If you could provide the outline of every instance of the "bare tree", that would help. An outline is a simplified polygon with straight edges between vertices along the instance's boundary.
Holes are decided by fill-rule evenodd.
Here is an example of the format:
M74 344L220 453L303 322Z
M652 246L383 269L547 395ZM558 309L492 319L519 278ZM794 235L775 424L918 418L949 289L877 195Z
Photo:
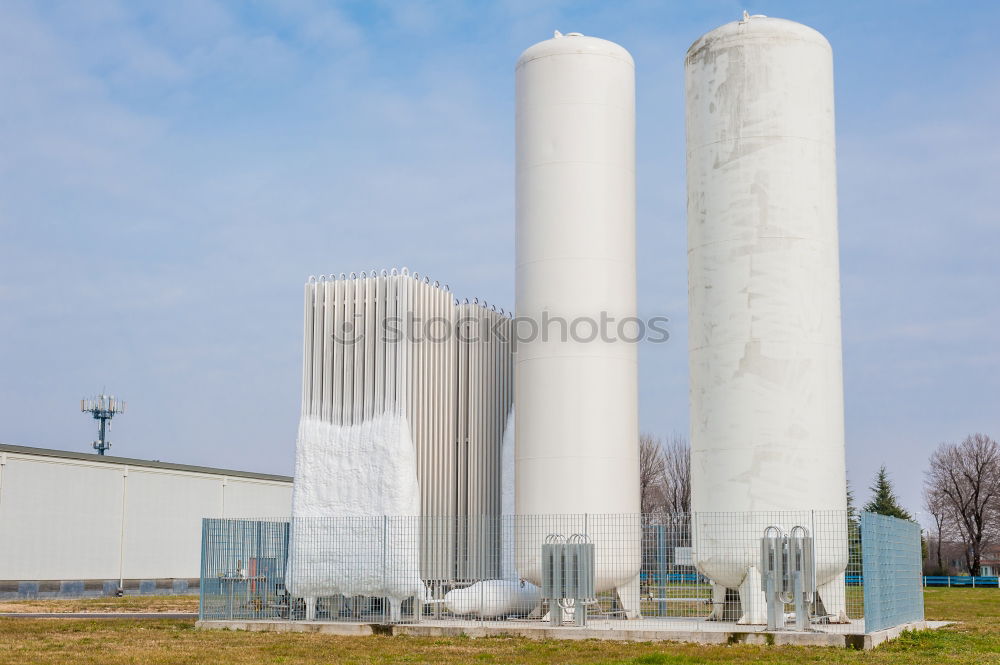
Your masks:
M639 478L641 505L641 511L645 516L663 510L663 491L662 480L665 468L665 460L664 453L660 440L648 434L641 434L639 444L640 465Z
M946 498L938 489L926 484L923 492L924 506L934 521L936 558L937 568L935 574L940 574L945 570L943 562L942 548L946 527L948 523L948 511Z
M953 520L955 529L963 541L967 568L971 575L979 575L983 551L1000 533L1000 444L984 434L973 434L958 444L942 443L931 456L925 484L929 491L942 500L945 518Z
M674 434L662 446L664 462L663 481L664 509L668 512L677 514L690 512L691 500L690 445L684 437Z
M647 514L656 513L677 514L690 512L690 448L686 438L675 434L665 440L643 433L640 437L640 487L642 511Z

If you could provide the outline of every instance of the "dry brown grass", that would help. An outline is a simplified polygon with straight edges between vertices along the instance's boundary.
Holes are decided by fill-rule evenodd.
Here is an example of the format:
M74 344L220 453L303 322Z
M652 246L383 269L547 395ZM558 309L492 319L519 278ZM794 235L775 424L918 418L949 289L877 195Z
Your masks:
M869 653L830 648L764 647L741 645L711 647L665 643L536 641L514 638L484 638L337 637L314 634L255 633L193 630L193 621L163 620L83 620L0 619L0 663L59 665L139 663L152 665L225 663L237 665L281 663L286 664L455 664L478 663L533 665L570 664L637 665L727 663L847 663L863 665L898 663L917 665L1000 663L1000 589L946 589L927 591L927 617L960 619L963 624L939 631L910 634Z
M69 613L76 612L99 613L164 613L197 612L199 596L195 595L160 596L151 595L147 596L106 597L75 599L50 599L28 600L0 601L0 613Z

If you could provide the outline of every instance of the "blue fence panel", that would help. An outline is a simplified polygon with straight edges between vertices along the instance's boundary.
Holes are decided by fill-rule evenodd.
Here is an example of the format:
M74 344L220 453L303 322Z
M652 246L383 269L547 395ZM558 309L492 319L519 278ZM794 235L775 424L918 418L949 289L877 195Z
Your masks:
M861 516L861 532L863 567L863 585L865 624L866 633L914 621L922 620L924 616L922 574L921 533L917 523L872 513L864 512Z
M996 576L924 576L924 586L931 587L971 587L978 588L982 587L995 588L1000 586L1000 579Z

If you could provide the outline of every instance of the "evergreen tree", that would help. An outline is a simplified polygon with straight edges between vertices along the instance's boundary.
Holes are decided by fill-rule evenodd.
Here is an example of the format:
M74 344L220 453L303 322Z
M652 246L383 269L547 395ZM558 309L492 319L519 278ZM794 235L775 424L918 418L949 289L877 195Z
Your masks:
M846 482L846 493L847 515L850 520L858 519L857 510L854 504L855 497L849 481Z
M864 507L865 511L912 521L912 516L899 505L886 469L883 464L876 476L875 483L870 489L872 493L872 500Z

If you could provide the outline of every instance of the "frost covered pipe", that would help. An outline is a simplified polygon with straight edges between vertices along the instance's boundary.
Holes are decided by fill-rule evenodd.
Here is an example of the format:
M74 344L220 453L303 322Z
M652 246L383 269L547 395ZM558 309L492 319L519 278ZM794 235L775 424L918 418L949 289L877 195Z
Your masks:
M696 514L694 554L697 567L718 585L740 589L745 623L763 623L766 614L761 595L752 591L758 577L754 542L743 549L732 547L725 523L697 515L755 511L761 522L741 527L758 534L767 526L769 511L846 510L832 51L826 39L813 29L787 20L747 15L704 35L689 48L685 62L687 138L692 510ZM827 609L843 618L843 573L847 560L846 519L840 525L816 532L816 578Z

